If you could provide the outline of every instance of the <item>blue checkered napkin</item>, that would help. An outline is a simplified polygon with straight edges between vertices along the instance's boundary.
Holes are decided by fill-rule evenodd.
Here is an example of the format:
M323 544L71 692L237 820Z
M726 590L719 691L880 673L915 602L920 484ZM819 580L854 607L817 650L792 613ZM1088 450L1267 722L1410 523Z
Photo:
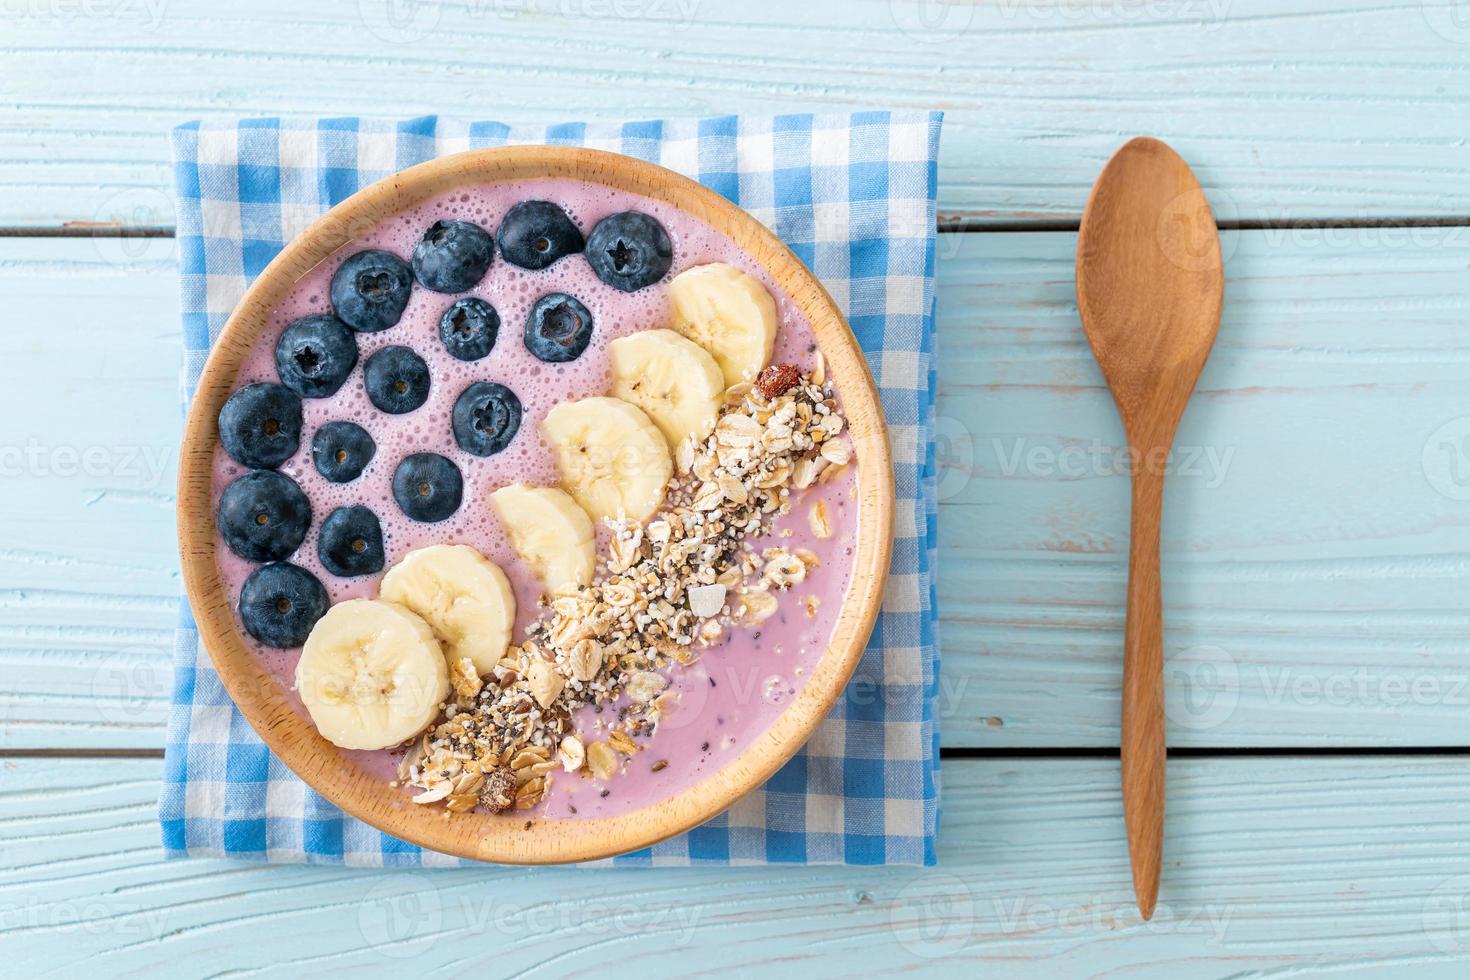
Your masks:
M260 119L181 126L173 133L185 355L184 394L191 397L210 345L249 284L288 241L326 210L377 179L444 153L516 143L582 145L640 157L689 175L724 195L774 230L818 276L843 308L872 365L893 437L898 501L892 574L880 619L849 690L804 749L766 784L711 822L681 837L612 860L614 864L770 863L933 864L938 817L937 649L935 631L935 466L933 445L935 200L940 114L865 113L835 116L798 115L515 128L492 122L462 124L428 116L395 122L356 119ZM363 865L454 865L459 859L421 850L343 815L274 759L232 704L200 643L187 604L182 602L160 819L167 853Z

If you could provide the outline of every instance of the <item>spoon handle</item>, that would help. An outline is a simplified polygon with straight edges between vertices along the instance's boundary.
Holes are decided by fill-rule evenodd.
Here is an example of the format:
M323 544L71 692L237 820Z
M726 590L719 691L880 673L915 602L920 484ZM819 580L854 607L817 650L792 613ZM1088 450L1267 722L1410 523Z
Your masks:
M1166 764L1163 670L1163 633L1160 566L1160 531L1163 484L1163 471L1148 465L1138 465L1133 473L1130 549L1124 656L1121 732L1122 795L1136 901L1144 920L1152 918L1159 886L1163 844ZM1140 462L1159 457L1158 453L1134 455Z

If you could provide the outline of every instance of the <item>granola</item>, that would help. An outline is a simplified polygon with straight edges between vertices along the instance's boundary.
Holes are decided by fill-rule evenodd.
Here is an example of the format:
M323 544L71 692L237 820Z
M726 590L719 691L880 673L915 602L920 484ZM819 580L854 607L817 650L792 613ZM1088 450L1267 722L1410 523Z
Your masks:
M844 423L819 354L815 370L805 375L789 364L768 369L758 380L728 389L712 434L697 444L692 437L679 446L662 509L644 526L628 520L607 520L612 539L591 584L543 597L541 614L518 644L482 679L456 664L452 702L444 706L441 720L415 743L400 765L400 779L420 790L414 803L445 802L450 813L481 806L493 812L534 807L549 792L555 770L610 780L628 764L674 704L666 672L693 663L731 628L757 625L777 612L778 594L803 581L819 563L809 550L772 547L757 552L756 543L793 504L793 494L828 478L852 460ZM597 724L599 740L585 744L574 728L573 713L583 706L619 703L624 705ZM830 529L824 508L812 521ZM804 599L808 616L816 601Z

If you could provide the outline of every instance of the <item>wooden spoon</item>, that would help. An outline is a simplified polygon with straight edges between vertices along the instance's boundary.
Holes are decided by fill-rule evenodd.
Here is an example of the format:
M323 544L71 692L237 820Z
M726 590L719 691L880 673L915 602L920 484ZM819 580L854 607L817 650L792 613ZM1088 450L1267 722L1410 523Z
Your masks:
M1177 426L1216 337L1223 303L1223 274L1218 232L1208 203L1188 165L1166 143L1140 136L1123 145L1108 162L1091 191L1081 223L1076 272L1078 307L1087 337L1119 409L1133 462L1131 529L1122 701L1121 760L1124 811L1137 905L1145 920L1152 917L1157 898L1163 845L1166 764L1162 617L1159 544L1164 471Z

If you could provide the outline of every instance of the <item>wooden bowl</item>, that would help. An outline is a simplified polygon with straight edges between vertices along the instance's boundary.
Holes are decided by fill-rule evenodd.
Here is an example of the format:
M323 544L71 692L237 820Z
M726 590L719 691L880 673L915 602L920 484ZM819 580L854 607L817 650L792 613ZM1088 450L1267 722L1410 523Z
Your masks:
M181 453L178 490L178 523L183 576L202 641L234 702L271 750L307 783L346 812L391 835L432 850L479 860L526 864L595 860L647 846L704 822L765 781L802 746L846 687L878 614L890 562L894 486L887 433L874 383L856 340L829 294L788 248L754 218L698 183L658 166L611 153L576 148L528 146L461 153L418 165L371 185L331 210L281 252L249 289L227 323L207 361L188 416ZM605 185L670 204L720 230L768 272L810 321L847 415L857 468L859 524L850 586L828 649L798 695L766 732L724 767L664 802L613 818L529 821L475 812L444 819L439 808L411 804L408 793L350 764L289 701L279 683L260 665L237 629L231 603L218 573L211 471L218 440L216 417L235 385L239 367L269 324L269 314L308 271L386 219L454 186L560 177Z

